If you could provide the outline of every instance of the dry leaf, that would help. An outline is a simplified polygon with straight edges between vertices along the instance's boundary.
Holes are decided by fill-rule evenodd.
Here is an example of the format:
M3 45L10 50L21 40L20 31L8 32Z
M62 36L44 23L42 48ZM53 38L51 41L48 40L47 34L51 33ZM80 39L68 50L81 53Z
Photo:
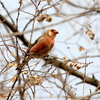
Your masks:
M83 51L85 49L81 46L77 49L79 49L79 51Z
M13 82L15 82L16 78L16 76L15 76L10 80Z
M87 30L86 33L88 35L90 35L92 32L92 30Z
M53 95L50 95L50 97L53 97Z
M11 52L10 54L11 56L15 56L15 53Z

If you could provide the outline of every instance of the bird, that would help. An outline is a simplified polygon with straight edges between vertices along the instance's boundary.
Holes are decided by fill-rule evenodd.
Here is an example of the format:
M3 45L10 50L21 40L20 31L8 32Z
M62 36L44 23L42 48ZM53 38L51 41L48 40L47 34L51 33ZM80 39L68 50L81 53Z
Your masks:
M34 56L34 58L41 59L45 57L46 57L53 47L55 42L54 40L56 36L59 32L54 29L49 29L45 31L43 35L37 38L34 43L30 45L27 51L28 54L32 56Z
M24 66L33 58L42 59L46 57L53 47L55 42L54 40L56 36L59 32L54 29L49 29L45 31L43 35L37 38L34 43L29 46L26 52L26 54L23 60L22 59L22 63L16 68L16 70L20 70L20 72L23 67Z

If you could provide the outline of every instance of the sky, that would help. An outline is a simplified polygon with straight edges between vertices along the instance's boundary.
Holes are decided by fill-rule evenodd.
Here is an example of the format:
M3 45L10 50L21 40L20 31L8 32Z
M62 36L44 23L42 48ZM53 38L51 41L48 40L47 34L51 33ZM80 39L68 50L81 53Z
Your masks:
M99 14L97 15L90 14L89 16L77 18L70 21L66 21L58 25L53 25L49 27L42 29L38 29L40 30L36 31L33 33L32 42L43 33L46 29L51 28L53 28L60 32L59 33L56 38L55 41L55 45L53 49L50 53L50 54L59 58L66 57L66 59L72 59L87 55L91 56L96 55L100 55L100 43L97 44L96 41L100 39L99 31L100 27L98 24L98 23L100 20L100 16ZM82 9L78 9L74 7L72 7L64 3L61 4L56 7L60 8L59 7L63 8L60 11L67 15L67 16L60 15L60 17L55 15L55 10L54 8L50 8L50 9L43 12L43 14L53 15L52 16L53 20L52 22L48 22L44 21L39 23L37 20L35 23L34 28L37 28L36 29L41 27L50 25L67 19L73 17L73 14L77 14L85 11ZM100 73L99 70L100 64L99 57L96 57L94 58L81 59L77 61L84 63L87 62L94 62L86 68L86 73L91 77L92 77L91 73L95 73L95 77L99 80L100 80L99 73ZM8 11L11 12L11 15L16 23L17 14L16 11L18 9L19 5L19 0L1 0L4 4ZM20 12L20 14L18 26L19 31L22 31L25 25L28 21L28 20L33 18L33 16L29 14L22 12ZM74 84L80 82L81 80L75 77L70 76L70 78L68 78L68 83L70 83L70 86L75 87L76 87L76 91L74 90L76 94L81 95L82 95L82 92L78 92L83 89L83 84L77 85ZM95 2L92 0L84 0L82 1L78 0L74 2L81 5L79 6L81 6L89 8L93 6L98 7L97 4L100 1L95 0ZM35 8L31 3L29 0L23 0L23 4L21 9L32 14L34 14L34 10ZM92 30L95 35L95 39L92 41L87 34L85 34L87 30L86 26L91 23L92 23L91 26L93 28L88 28ZM50 100L57 100L55 97L55 95L58 91L58 94L60 90L58 89L53 85L53 91L50 87L49 90L50 92L54 93L54 98L50 98ZM89 91L90 87L91 87L92 91L96 88L90 86L90 85L85 85L85 94L89 93ZM42 92L45 90L40 91L38 90L41 90L41 87L36 88L39 92L37 97L39 97L39 94L42 94L42 96L46 96L45 95L48 97L49 96L47 92L47 95L46 95L44 91L43 95ZM7 17L9 20L6 13L0 4L0 13ZM1 28L3 27L2 26L0 23L0 29L2 33L3 34L7 34L5 30ZM47 4L46 1L44 1L40 4L39 9L44 5ZM30 33L25 34L25 35L27 38L27 40L30 40ZM80 52L78 48L81 46L85 48L86 49ZM44 81L43 85L45 86L52 85L45 81ZM27 28L26 30L28 30L32 29L32 22ZM15 74L15 70L14 72L10 73L9 78ZM39 64L38 67L35 69L40 71L41 67ZM78 70L82 72L84 73L85 69L83 68ZM23 8L29 3L31 5L26 8ZM51 0L53 5L55 1L56 2L60 0L53 1L55 0ZM3 76L2 76L0 80L3 80ZM12 67L11 71L14 70ZM43 62L39 63L42 64L43 64ZM72 2L74 1L72 0L71 0ZM11 84L10 82L9 86Z

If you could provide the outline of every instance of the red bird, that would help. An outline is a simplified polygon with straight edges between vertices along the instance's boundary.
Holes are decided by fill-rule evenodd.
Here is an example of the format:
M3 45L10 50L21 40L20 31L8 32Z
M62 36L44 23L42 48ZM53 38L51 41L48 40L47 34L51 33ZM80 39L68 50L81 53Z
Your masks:
M29 54L25 56L28 56L24 58L22 62L22 64L19 64L21 65L17 67L16 70L21 69L22 69L23 66L28 63L29 60L33 58L37 58L41 59L47 56L50 51L54 45L54 38L56 37L56 33L57 35L58 33L59 32L54 29L49 29L41 36L31 45L30 46L28 49L26 54Z
M48 29L43 35L36 39L36 41L29 47L28 51L29 55L34 55L35 58L37 58L41 59L48 55L48 54L51 50L54 45L54 39L56 36L56 34L60 33L54 29Z

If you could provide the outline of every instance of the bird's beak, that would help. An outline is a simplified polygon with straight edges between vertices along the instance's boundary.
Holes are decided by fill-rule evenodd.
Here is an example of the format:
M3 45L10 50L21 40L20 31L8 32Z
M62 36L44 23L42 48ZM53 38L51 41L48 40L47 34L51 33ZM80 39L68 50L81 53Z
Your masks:
M54 33L56 34L60 33L59 32L55 30Z

